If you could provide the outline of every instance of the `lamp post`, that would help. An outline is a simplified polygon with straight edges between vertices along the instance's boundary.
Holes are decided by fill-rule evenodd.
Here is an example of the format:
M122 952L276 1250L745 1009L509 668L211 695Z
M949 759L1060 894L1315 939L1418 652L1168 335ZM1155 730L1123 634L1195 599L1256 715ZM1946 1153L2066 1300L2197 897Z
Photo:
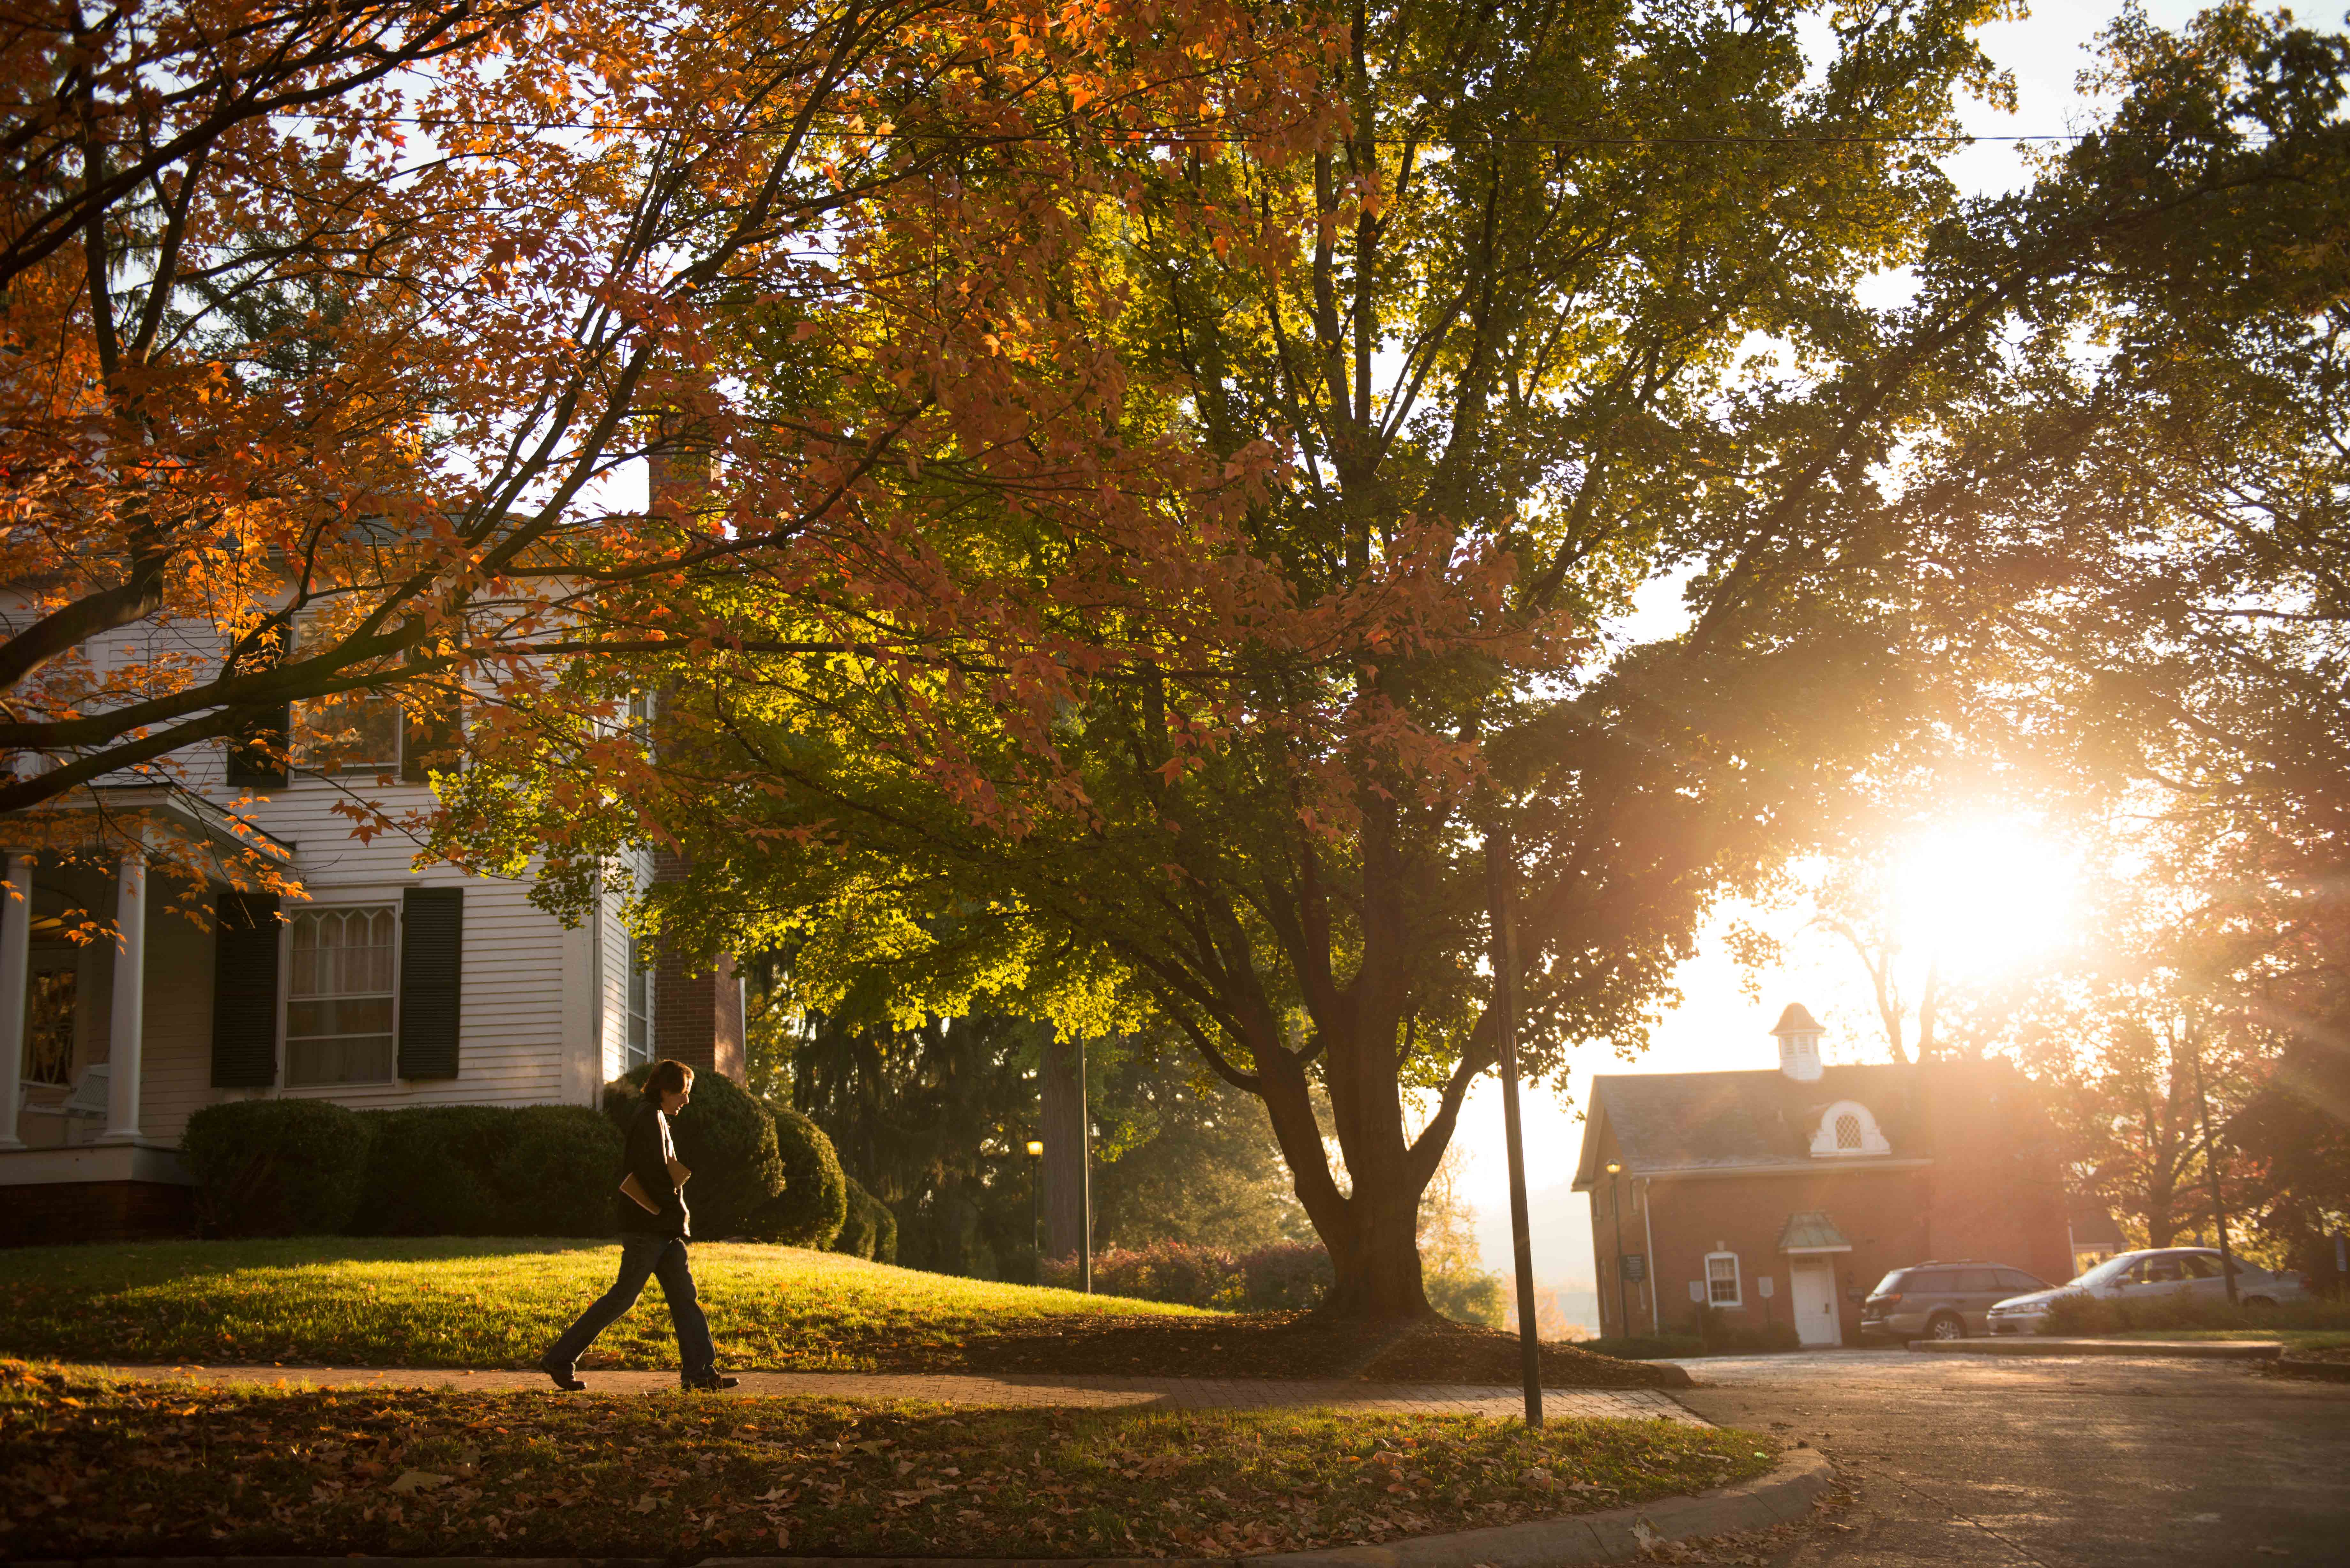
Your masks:
M1031 1137L1025 1141L1024 1149L1029 1160L1032 1213L1031 1237L1033 1260L1032 1270L1035 1283L1042 1284L1042 1245L1039 1238L1040 1223L1040 1176L1044 1143L1040 1138Z
M1610 1178L1611 1208L1613 1211L1616 1245L1615 1266L1618 1285L1620 1334L1628 1338L1631 1333L1627 1286L1624 1270L1620 1182L1621 1162L1610 1161L1604 1168Z
M1525 1420L1529 1428L1540 1428L1544 1423L1538 1330L1534 1304L1528 1197L1525 1183L1516 1054L1515 954L1513 922L1515 865L1511 832L1505 824L1496 823L1488 830L1485 843L1492 930L1492 1010L1497 1023L1497 1065L1502 1084L1513 1260L1520 1321L1520 1340Z

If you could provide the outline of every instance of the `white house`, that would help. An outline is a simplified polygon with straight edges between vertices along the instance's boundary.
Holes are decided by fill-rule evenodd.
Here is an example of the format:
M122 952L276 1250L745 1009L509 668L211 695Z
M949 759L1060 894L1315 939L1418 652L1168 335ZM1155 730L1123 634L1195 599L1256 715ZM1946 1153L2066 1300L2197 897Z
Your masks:
M192 1191L175 1152L191 1114L224 1099L320 1097L360 1109L434 1104L596 1104L602 1084L659 1053L742 1076L742 999L730 962L699 973L637 952L612 898L572 930L528 902L528 883L409 867L414 846L390 835L361 844L332 807L352 786L396 809L427 802L417 755L425 737L386 699L342 713L345 753L290 777L234 776L225 752L183 757L185 789L133 779L97 788L78 810L134 846L104 867L78 866L0 837L10 896L0 906L0 1052L16 1067L0 1077L0 1244L189 1232ZM197 891L149 868L137 845L225 843L234 836L295 872L307 897L286 900L236 894L222 880ZM89 919L118 921L123 938L73 944L66 930ZM631 870L659 875L650 855Z

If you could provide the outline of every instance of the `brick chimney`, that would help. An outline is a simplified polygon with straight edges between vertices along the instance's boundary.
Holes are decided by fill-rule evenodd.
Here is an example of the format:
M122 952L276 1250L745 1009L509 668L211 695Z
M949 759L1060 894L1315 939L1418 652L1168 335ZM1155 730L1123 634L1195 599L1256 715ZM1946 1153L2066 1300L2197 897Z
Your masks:
M716 1072L741 1085L747 1081L747 1065L743 996L732 954L721 954L712 968L694 971L665 935L659 943L654 966L654 1049L657 1056L675 1059L701 1072ZM689 866L671 851L655 848L655 883L683 881Z

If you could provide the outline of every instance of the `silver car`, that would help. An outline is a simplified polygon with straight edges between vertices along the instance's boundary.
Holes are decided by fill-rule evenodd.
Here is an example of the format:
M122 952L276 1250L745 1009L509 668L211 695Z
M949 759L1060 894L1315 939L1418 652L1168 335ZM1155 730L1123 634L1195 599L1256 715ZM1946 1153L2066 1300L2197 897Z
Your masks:
M1987 1317L1992 1335L2043 1333L2053 1302L2067 1293L2085 1293L2100 1299L2120 1302L2181 1296L2224 1305L2228 1293L2217 1249L2177 1248L2126 1251L2103 1261L2064 1286L2004 1299L1992 1306ZM2307 1299L2307 1292L2298 1273L2268 1271L2238 1259L2235 1263L2238 1301L2247 1307L2264 1307Z

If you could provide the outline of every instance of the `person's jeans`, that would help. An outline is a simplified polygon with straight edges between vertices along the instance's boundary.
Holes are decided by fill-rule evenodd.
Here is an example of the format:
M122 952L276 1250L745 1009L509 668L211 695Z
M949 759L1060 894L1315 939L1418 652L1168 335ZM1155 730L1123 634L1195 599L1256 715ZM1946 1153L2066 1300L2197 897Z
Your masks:
M715 1350L705 1318L699 1305L685 1240L646 1235L624 1235L619 1276L610 1290L588 1307L546 1355L546 1365L570 1373L579 1357L606 1327L631 1310L649 1278L658 1277L671 1313L680 1348L682 1381L692 1382L715 1374Z

